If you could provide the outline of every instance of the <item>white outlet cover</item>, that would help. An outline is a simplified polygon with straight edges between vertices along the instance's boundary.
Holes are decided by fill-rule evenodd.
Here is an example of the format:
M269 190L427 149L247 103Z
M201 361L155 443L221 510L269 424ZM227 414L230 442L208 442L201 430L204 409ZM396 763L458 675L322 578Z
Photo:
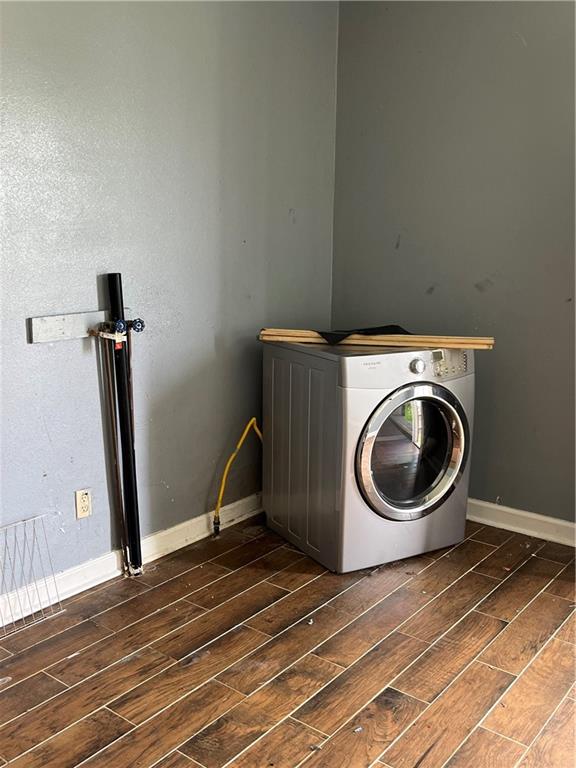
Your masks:
M92 512L92 506L91 489L87 488L88 489L82 489L75 491L75 496L76 518L79 519L85 518L91 516Z

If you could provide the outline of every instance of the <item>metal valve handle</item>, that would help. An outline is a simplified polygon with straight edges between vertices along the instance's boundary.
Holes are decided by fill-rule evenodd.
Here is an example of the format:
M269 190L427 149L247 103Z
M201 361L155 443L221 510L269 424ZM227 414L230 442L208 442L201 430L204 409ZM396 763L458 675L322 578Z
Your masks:
M105 331L117 334L126 334L127 330L130 329L135 332L138 333L142 332L145 328L145 322L140 318L136 318L133 320L117 319L117 320L101 324L100 328Z

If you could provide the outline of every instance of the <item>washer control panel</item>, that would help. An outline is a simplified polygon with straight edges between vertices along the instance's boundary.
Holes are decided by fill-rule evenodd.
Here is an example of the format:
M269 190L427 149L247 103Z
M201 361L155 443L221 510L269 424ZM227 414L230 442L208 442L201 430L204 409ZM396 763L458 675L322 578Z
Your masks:
M466 375L468 371L468 355L466 350L441 349L432 351L433 371L436 378L445 378L457 376Z

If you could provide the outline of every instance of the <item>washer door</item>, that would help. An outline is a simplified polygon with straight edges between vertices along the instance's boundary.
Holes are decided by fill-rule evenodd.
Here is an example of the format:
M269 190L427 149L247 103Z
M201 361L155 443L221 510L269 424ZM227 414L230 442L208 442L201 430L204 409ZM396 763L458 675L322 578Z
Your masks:
M442 503L454 489L464 469L469 451L469 430L464 410L455 396L443 387L430 383L421 383L402 387L382 402L372 414L361 435L356 454L356 474L359 487L366 501L375 512L389 519L401 521L418 519L430 513Z

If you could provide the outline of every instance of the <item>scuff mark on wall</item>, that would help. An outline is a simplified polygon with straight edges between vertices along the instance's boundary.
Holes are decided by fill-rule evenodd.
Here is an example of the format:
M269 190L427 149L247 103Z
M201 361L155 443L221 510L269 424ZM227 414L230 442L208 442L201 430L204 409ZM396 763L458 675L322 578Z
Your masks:
M482 280L475 283L474 284L475 289L479 292L482 293L494 286L494 282L489 278L487 277Z

